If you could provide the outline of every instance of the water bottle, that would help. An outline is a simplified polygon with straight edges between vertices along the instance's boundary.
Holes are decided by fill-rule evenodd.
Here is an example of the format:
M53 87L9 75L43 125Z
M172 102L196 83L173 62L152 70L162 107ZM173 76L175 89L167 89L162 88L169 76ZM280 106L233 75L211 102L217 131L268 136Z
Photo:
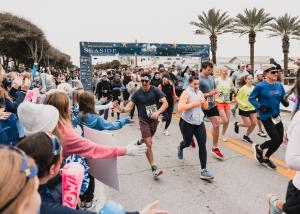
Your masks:
M114 201L108 201L103 207L100 211L99 214L125 214L125 212L122 206L116 202Z

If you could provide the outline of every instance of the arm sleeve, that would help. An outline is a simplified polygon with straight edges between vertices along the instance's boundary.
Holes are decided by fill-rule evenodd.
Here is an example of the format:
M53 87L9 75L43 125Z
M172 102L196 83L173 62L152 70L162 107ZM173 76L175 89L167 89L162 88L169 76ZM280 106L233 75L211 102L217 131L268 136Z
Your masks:
M258 103L257 99L259 96L261 89L262 88L258 86L260 85L256 85L254 89L250 95L249 98L249 102L257 109L259 109L261 107L260 103Z
M109 103L105 105L101 105L100 102L97 102L95 106L95 110L97 111L109 109L113 108L113 106L112 102Z
M128 118L124 119L121 119L114 122L110 122L106 120L100 116L97 116L97 127L96 129L101 131L102 130L116 130L120 129L124 126L129 123L129 119Z
M161 100L164 96L165 98L165 94L156 87L153 87L155 93L159 100Z
M299 121L293 128L290 133L291 133L288 137L288 143L286 153L286 162L289 168L299 171L300 171L300 145L299 141L300 125Z
M8 112L9 112L17 114L17 109L20 104L24 101L26 94L24 91L18 91L16 94L16 100L13 102L9 101L11 100L6 99L5 105L7 113Z
M64 150L63 148L64 156L68 156L72 154L77 154L87 158L93 158L93 159L97 158L101 159L127 155L126 154L126 148L121 147L109 146L100 145L95 143L88 139L84 138L77 133L76 134L75 130L71 127L68 128L64 127L60 129L62 135Z

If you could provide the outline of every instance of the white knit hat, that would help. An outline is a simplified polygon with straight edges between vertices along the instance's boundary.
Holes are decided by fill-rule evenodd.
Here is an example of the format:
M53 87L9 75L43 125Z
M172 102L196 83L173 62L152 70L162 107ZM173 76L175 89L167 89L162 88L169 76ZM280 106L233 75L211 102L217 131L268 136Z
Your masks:
M36 104L29 102L22 102L24 103L20 104L17 110L19 119L22 125L23 125L24 131L26 136L39 132L52 132L55 128L56 127L59 120L59 112L54 106L41 104Z

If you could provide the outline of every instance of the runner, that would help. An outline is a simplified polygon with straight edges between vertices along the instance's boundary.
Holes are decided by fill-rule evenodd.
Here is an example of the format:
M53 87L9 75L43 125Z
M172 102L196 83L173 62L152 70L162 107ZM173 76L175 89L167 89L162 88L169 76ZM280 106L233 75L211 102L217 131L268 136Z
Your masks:
M218 147L219 133L219 127L221 123L221 119L219 115L219 112L216 106L215 99L214 101L216 94L217 96L218 92L215 88L216 86L214 78L212 75L213 67L213 63L207 61L202 63L202 71L200 74L199 83L200 81L200 90L204 93L204 97L208 100L209 105L208 109L203 109L205 116L209 118L211 122L213 127L212 130L213 142L213 146L211 151L214 156L219 159L223 160L224 156L223 155Z
M112 87L110 82L108 78L106 77L108 76L106 72L104 71L103 71L101 76L101 80L98 83L96 89L96 95L99 101L101 99L106 99L106 102L102 104L107 104L111 101ZM102 111L99 112L100 115L104 114L104 119L107 120L108 116L109 109Z
M263 130L262 124L258 114L257 115L257 124L259 129L258 134L258 136L265 138L267 137L267 135ZM260 70L256 72L256 79L253 84L255 86L259 83L263 81L264 81L264 77L263 72L264 71Z
M153 86L158 87L162 82L162 80L159 72L155 72L153 78L151 79L151 83L149 83Z
M219 92L218 96L216 98L216 102L217 108L221 117L223 126L222 133L222 140L226 142L228 140L225 136L230 120L230 94L235 91L232 80L228 76L229 72L227 68L223 67L220 71L220 79L216 82L217 88Z
M149 162L151 166L151 169L155 178L161 175L163 171L157 167L154 163L152 148L153 141L152 140L157 128L159 115L167 109L168 103L163 93L153 86L150 86L150 82L151 76L147 73L143 73L141 76L142 87L138 90L132 95L131 100L124 109L119 109L122 113L129 112L133 109L134 105L136 105L138 110L139 122L142 137L148 148L146 155ZM161 102L161 107L159 107Z
M168 107L167 109L163 114L162 122L163 120L165 123L164 131L163 132L164 135L169 136L170 134L168 130L168 128L171 122L174 108L174 104L177 100L178 98L176 95L175 91L175 87L170 78L169 74L165 73L164 72L162 79L162 85L161 83L158 87L166 96L166 98L168 102Z
M276 165L270 160L270 156L279 148L282 142L284 132L284 128L280 116L280 101L283 105L288 106L288 102L284 100L285 91L281 83L276 81L278 77L278 72L275 66L271 64L267 64L263 66L264 73L266 80L256 85L254 89L249 98L250 103L257 109L263 125L271 140L265 141L262 145L256 144L253 145L254 153L256 159L260 163L271 169L276 169ZM264 150L268 151L264 154Z
M238 66L238 70L233 73L231 77L235 87L236 87L237 91L238 93L238 91L243 85L241 84L243 80L244 77L249 74L248 71L245 71L245 65L244 63L240 63ZM234 108L231 109L233 110L231 110L234 117L236 117L236 111L238 108L238 104L235 104Z
M272 194L269 195L270 214L280 214L283 212L290 214L296 214L300 213L300 205L299 201L300 191L300 158L299 160L300 150L299 138L300 128L300 101L299 103L300 97L300 70L297 71L297 79L295 87L295 92L297 96L298 101L296 105L295 113L291 121L287 130L287 141L286 158L286 162L289 168L297 171L293 179L289 182L286 194L286 200L280 200L276 195Z
M192 76L189 79L189 84L188 89L184 90L180 98L178 106L178 110L182 113L179 125L181 132L183 136L183 140L178 147L178 158L183 160L183 150L191 145L192 139L195 134L199 149L199 158L201 167L201 171L200 178L206 180L210 180L214 178L209 172L206 168L207 161L206 138L206 132L204 122L203 120L204 116L201 106L208 107L208 104L205 100L203 93L199 89L199 78Z
M246 75L244 79L244 86L240 88L240 89L236 97L236 101L238 105L239 113L240 116L242 120L242 122L237 122L237 120L234 124L234 129L237 134L239 133L239 128L242 127L247 128L247 133L243 136L243 140L251 144L253 143L249 136L255 128L257 120L257 114L255 108L249 101L249 97L254 88L255 87L251 84L253 83L253 79L252 75Z

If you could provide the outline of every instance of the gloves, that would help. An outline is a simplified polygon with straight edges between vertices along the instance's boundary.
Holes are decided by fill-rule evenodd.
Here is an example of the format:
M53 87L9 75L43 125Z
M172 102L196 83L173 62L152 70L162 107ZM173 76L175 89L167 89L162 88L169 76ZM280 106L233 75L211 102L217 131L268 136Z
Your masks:
M126 147L126 155L131 156L139 156L144 155L147 150L147 148L146 144L137 145L137 142L136 141L130 144Z
M266 106L262 106L258 109L262 112L267 112L271 110L271 107Z

